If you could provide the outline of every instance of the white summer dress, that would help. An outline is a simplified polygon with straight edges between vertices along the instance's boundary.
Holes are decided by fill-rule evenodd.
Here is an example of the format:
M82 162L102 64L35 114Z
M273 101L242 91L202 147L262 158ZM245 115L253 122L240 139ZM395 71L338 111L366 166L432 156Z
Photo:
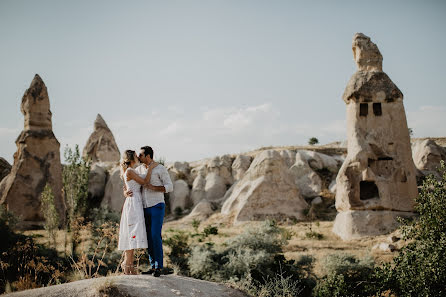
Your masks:
M133 170L137 174L132 168L128 168L125 173L124 176L126 187L133 192L132 197L127 197L124 203L121 216L118 247L119 250L128 250L140 248L147 248L148 246L143 207L140 187L142 186L132 179L128 181L126 179L129 170Z

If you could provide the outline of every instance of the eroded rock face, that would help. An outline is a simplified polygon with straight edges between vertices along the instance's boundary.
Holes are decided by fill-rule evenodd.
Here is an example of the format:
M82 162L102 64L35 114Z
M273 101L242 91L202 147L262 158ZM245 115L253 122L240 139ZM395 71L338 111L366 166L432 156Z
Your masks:
M4 158L0 157L0 181L10 173L12 167Z
M123 192L124 183L120 176L120 167L115 167L110 173L109 178L106 184L105 191L103 199L101 203L101 207L109 209L116 212L121 212L125 199Z
M40 195L47 183L51 186L54 194L56 208L63 223L65 216L65 206L62 194L62 166L60 160L59 143L52 130L50 104L46 86L40 77L36 74L30 86L26 91L22 99L21 110L24 115L24 129L16 140L17 150L14 156L14 163L8 176L3 179L0 185L1 193L0 204L5 204L8 210L20 217L21 225L25 228L44 221L41 211Z
M173 183L173 191L170 195L170 208L174 213L174 210L178 207L182 209L183 210L189 207L190 204L189 199L190 190L188 185L184 180L181 179L177 180Z
M430 139L420 140L415 141L412 145L412 154L415 165L417 169L421 171L425 175L432 174L437 175L437 169L440 165L440 160L446 160L446 149L438 145L434 141Z
M300 220L303 216L303 209L307 208L308 204L303 200L298 189L294 183L293 178L288 169L286 162L281 156L279 152L272 150L266 150L257 155L253 161L249 169L241 180L235 185L231 195L224 203L222 207L222 214L229 215L234 215L235 222L254 220L262 220L266 218L275 218L294 217Z
M411 152L410 141L403 101L403 95L381 68L382 58L375 44L362 34L356 34L353 40L353 51L358 70L351 78L342 98L347 105L347 127L348 151L346 159L338 173L336 181L336 207L338 211L343 212L354 210L364 210L413 211L414 199L417 195L416 174Z
M103 162L118 163L120 159L120 153L117 145L113 135L111 131L100 114L98 114L96 119L94 123L94 131L90 136L83 150L83 156L91 159L92 162Z
M356 33L353 39L352 47L354 59L358 68L358 71L382 71L382 64L383 58L376 44L371 41L369 37L361 33Z
M248 156L244 155L237 155L237 156L232 164L232 169L233 179L236 180L240 180L244 175L247 170L248 170L252 160L252 158Z
M105 168L96 163L92 165L90 171L89 175L88 190L88 198L94 202L100 201L103 198L107 179L107 172Z

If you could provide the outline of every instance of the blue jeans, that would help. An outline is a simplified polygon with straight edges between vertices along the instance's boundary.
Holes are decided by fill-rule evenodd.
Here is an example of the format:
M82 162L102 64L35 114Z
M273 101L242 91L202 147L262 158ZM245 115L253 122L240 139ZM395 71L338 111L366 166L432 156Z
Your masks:
M150 207L144 209L144 213L148 244L148 248L149 260L152 268L163 268L163 259L162 238L161 234L164 215L165 213L165 203L160 203Z

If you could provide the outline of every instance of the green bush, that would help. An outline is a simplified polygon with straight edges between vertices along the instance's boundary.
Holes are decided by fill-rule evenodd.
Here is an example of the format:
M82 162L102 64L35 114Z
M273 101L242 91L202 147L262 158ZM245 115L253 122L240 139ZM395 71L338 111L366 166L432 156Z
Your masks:
M171 263L175 267L176 273L188 275L189 273L188 258L190 254L191 250L188 242L189 240L189 235L182 231L175 231L173 235L163 240L163 243L170 248L170 252L166 253Z
M380 292L389 289L399 296L442 296L446 295L446 195L446 168L445 164L442 160L439 168L440 178L438 179L432 175L428 176L424 181L419 195L416 201L416 210L420 216L415 220L406 220L402 230L403 238L409 242L407 246L401 249L399 253L393 260L393 265L386 265L377 271L376 277L379 279L380 287Z
M209 225L205 227L203 231L204 236L206 237L210 235L217 235L218 233L218 229L217 227L212 225Z
M346 254L334 254L326 256L322 264L325 269L326 277L319 281L312 294L317 297L323 297L360 296L369 296L374 294L374 288L369 285L373 282L374 260L368 257L360 260L356 259L354 256Z
M257 291L266 285L271 286L273 284L268 284L268 280L272 280L277 281L273 278L281 274L287 282L299 283L299 289L303 289L310 286L300 282L303 274L299 266L295 265L293 261L287 261L282 254L282 248L286 243L281 230L274 221L266 221L263 225L246 230L243 234L237 236L233 239L226 242L224 246L218 249L211 245L198 246L192 249L188 263L190 275L197 278L215 281L235 283L242 287L251 288L247 291ZM248 282L249 286L245 286Z

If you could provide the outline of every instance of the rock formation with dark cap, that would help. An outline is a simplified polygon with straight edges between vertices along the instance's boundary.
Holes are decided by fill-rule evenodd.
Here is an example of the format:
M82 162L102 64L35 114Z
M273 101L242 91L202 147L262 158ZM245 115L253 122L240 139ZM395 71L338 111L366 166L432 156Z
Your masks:
M343 99L347 106L347 135L348 143L346 159L338 173L336 183L336 207L339 212L336 218L333 230L343 239L382 234L393 231L397 225L396 216L410 216L414 208L414 200L417 195L416 171L412 157L409 133L406 118L403 102L403 94L391 80L382 70L382 56L376 45L365 34L357 33L353 39L353 54L358 70L351 78L343 95Z
M60 160L60 145L52 130L52 114L50 110L50 104L46 86L40 77L36 74L30 86L26 91L22 99L21 110L24 115L24 129L16 140L17 150L14 156L14 162L11 171L8 176L4 178L0 184L0 203L6 205L7 209L20 218L20 223L25 228L41 223L44 219L41 213L40 195L47 183L51 186L55 199L56 208L63 222L65 215L65 206L62 194L62 166Z

